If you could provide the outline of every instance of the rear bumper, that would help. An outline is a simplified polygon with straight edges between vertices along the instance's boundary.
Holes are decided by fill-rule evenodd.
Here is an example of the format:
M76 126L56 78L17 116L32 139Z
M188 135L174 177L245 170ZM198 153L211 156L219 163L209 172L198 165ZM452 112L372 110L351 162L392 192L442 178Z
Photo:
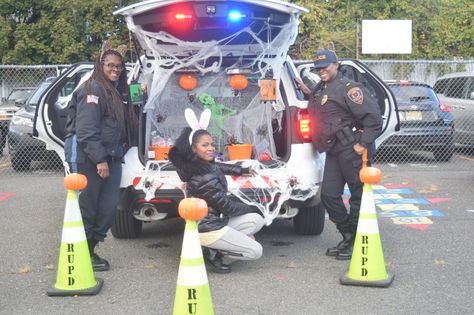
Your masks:
M404 148L420 148L443 147L452 146L454 142L454 127L450 126L438 126L440 127L424 128L409 128L403 129L398 133L389 137L388 139L381 144L381 148L385 147Z

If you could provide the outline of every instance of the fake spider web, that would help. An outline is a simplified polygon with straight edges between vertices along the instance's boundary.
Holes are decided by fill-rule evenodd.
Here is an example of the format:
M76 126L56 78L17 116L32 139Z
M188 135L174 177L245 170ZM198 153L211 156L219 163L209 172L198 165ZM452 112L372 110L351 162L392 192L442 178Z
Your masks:
M252 30L252 24L220 40L194 42L184 41L164 31L156 32L145 31L133 23L131 15L127 19L129 28L147 48L147 54L152 54L142 72L141 81L147 84L149 93L147 101L143 109L146 114L146 136L145 143L152 145L156 136L168 145L171 139L176 139L183 128L187 126L184 116L184 108L192 108L198 117L205 108L210 108L212 115L208 130L215 140L218 152L223 153L229 137L233 136L240 142L253 144L254 156L258 157L262 153L268 153L277 165L271 166L282 174L292 173L277 155L273 136L274 128L272 122L277 121L280 129L283 111L285 106L278 88L289 48L295 41L298 30L298 15L291 15L289 23L282 25L272 25L266 20L258 30ZM237 185L229 185L230 192L242 202L257 207L263 214L268 225L278 215L284 203L288 200L305 200L315 194L318 188L314 183L316 179L307 179L303 170L295 170L295 175L281 175L285 178L272 178L273 170L255 160L245 161L275 185L258 185L242 189ZM176 176L163 176L168 163L148 161L142 187L148 200L154 197L156 190L171 187L181 189L186 196L185 189ZM260 100L259 87L259 79L276 79L277 101L273 104L262 104ZM235 69L247 69L246 76L249 82L248 87L241 91L233 91L229 86L227 73ZM198 86L192 91L184 91L178 84L179 74L191 69L198 80ZM239 35L248 35L251 40L247 45L232 46ZM229 65L226 60L232 50L238 55L254 57L238 59ZM262 40L260 35L267 33L269 40ZM270 40L272 34L278 34Z
M244 167L250 167L256 171L258 175L252 176L242 176L236 179L230 178L229 191L235 198L246 204L257 208L262 214L267 225L270 225L277 216L281 214L282 207L290 198L291 200L304 201L318 192L318 185L311 179L289 175L276 176L267 166L255 160L245 160L242 165ZM146 166L147 171L141 182L142 189L145 193L145 200L148 201L155 197L156 190L162 189L178 189L182 191L184 196L187 198L186 185L180 181L177 177L163 175L163 170L170 166L170 162L161 163L150 161ZM266 185L259 187L250 187L246 184L244 188L239 187L239 183L260 182L266 182ZM286 167L282 162L279 167L283 169Z

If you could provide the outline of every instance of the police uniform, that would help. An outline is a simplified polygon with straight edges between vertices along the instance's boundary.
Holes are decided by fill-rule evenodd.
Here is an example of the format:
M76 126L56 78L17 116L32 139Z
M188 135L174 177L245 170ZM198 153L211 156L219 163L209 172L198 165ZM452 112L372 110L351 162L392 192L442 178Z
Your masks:
M111 98L96 80L90 79L75 92L68 106L69 113L66 125L67 135L65 141L65 157L70 166L72 172L77 172L85 175L89 183L79 196L79 204L90 249L93 256L93 250L98 241L103 241L108 230L111 226L115 217L119 196L119 189L122 169L121 160L124 154L124 149L126 141L126 135L125 126L117 121L113 115L110 102ZM107 162L109 170L109 177L101 178L97 172L97 164Z
M382 130L382 119L379 108L375 100L369 95L364 90L359 84L343 77L339 71L337 75L333 80L326 82L321 81L311 93L309 101L309 110L315 120L315 133L313 137L313 143L320 152L326 152L326 157L323 181L321 191L321 200L329 215L330 220L334 222L343 236L343 241L337 246L328 250L327 255L335 256L339 259L349 259L352 252L352 246L357 226L363 187L359 177L359 172L362 166L362 158L354 151L353 146L358 143L367 148L371 146ZM350 210L348 214L342 198L346 182L351 193L349 202Z

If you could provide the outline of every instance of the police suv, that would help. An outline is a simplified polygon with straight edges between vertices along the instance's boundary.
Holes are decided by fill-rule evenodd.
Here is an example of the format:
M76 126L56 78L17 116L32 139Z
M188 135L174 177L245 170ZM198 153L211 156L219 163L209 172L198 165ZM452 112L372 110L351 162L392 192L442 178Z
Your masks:
M314 85L318 79L312 71L312 62L295 64L286 52L297 36L299 16L307 12L305 8L278 0L195 1L158 0L140 2L118 10L114 14L124 16L128 27L145 54L129 76L132 91L128 106L136 106L139 122L136 142L125 155L122 164L121 197L112 233L115 237L130 238L139 236L143 223L177 217L177 205L184 196L184 188L172 166L166 160L166 153L160 152L160 148L167 147L186 125L184 109L191 108L198 114L208 107L212 113L209 130L216 140L220 158L229 164L226 147L231 140L253 144L251 157L238 163L247 163L258 160L264 167L255 178L227 177L230 190L240 189L248 195L280 185L288 185L288 180L302 188L289 198L277 213L278 218L293 219L295 233L319 235L324 227L325 211L320 202L319 189L323 175L324 157L312 145L311 136L318 127L313 125L306 109L308 103L295 84L295 78L302 78L307 85ZM36 136L47 143L47 147L64 157L63 149L66 117L64 100L77 87L82 77L92 69L92 64L81 63L73 66L58 79L42 97L35 120ZM378 102L384 119L383 133L377 140L378 145L394 132L397 125L396 104L390 91L379 78L360 62L353 60L341 60L341 70L344 75L362 84ZM136 84L147 84L146 95L142 95ZM311 194L301 198L308 187L312 187Z

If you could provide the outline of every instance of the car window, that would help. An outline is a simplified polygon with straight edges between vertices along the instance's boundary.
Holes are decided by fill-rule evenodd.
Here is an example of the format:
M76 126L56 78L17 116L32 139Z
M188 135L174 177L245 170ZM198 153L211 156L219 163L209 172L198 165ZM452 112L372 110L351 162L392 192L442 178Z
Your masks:
M459 98L463 98L465 97L464 93L464 89L467 82L467 78L465 77L459 77L461 78L456 78L452 79L449 85L446 89L445 94L446 97Z
M435 92L440 94L444 94L445 91L447 86L449 83L450 79L441 79L436 82L433 88L434 88Z
M8 96L8 100L11 101L13 101L21 99L25 99L29 97L29 96L32 91L30 90L15 90Z
M429 100L436 101L435 95L430 88L423 86L419 86L413 85L409 86L397 85L388 85L393 92L398 102L403 102L414 103Z
M467 91L467 98L474 99L474 77L472 77L471 76L470 81Z
M39 99L48 86L52 83L49 82L43 82L34 92L26 103L30 106L37 106Z
M72 96L72 94L78 86L78 85L84 81L83 79L86 74L90 73L90 69L84 69L77 72L73 76L62 82L62 89L61 87L57 96L57 100L54 103L58 109L62 109L66 108L68 103Z

